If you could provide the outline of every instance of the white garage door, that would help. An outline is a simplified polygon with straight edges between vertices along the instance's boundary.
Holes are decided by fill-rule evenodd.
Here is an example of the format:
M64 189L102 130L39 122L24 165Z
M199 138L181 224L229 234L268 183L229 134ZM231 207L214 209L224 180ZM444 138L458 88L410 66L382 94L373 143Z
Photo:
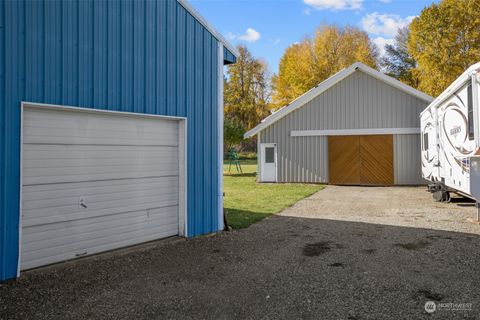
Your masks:
M71 108L46 108L25 104L23 109L22 190L22 204L21 269L26 269L126 246L180 234L183 230L184 207L182 198L184 194L183 174L183 147L184 139L182 120L107 112L88 111Z

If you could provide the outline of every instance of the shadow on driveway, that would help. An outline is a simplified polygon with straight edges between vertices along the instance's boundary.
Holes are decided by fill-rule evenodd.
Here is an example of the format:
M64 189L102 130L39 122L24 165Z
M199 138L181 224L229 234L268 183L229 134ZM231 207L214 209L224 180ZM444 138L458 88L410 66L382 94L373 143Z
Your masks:
M7 319L207 319L297 319L473 319L480 314L480 236L473 234L355 222L291 217L273 216L247 229L184 241L154 244L145 249L140 248L123 253L119 251L107 257L91 258L25 273L18 281L0 285L0 319ZM471 303L472 310L463 311L439 310L430 315L425 312L424 306L427 301L439 303Z

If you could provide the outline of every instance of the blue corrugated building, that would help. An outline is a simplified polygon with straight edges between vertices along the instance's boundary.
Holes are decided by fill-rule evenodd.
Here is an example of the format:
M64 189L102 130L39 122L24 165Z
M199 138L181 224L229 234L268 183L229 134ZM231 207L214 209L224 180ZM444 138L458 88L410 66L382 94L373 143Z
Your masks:
M235 62L237 52L184 0L74 0L64 1L42 0L1 0L0 8L0 280L16 278L21 270L176 234L192 237L217 231L222 228L221 160L223 113L223 65Z

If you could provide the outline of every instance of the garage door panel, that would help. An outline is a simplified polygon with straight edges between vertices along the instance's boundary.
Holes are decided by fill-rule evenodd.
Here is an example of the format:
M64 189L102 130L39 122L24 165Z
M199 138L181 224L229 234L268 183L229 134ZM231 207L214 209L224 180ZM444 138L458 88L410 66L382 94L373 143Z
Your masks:
M26 108L24 112L22 161L22 241L21 268L25 269L86 255L179 234L180 186L179 122L174 120L120 115L112 113L96 113L30 108Z
M107 201L89 204L88 208L81 211L80 205L76 204L59 207L25 210L23 218L23 226L46 224L84 219L105 215L114 215L123 212L142 210L178 205L178 196L173 193L160 194L155 196L127 199L120 201ZM122 207L121 211L117 208Z
M123 154L116 157L109 156L94 158L88 157L88 155L84 155L74 158L75 157L60 159L57 158L53 159L25 159L24 162L25 167L32 169L37 168L54 168L61 167L73 169L81 166L86 167L97 167L101 165L106 166L108 165L113 167L122 166L127 166L137 162L139 165L150 166L173 163L178 166L178 155L172 155L172 151L167 151L165 156L151 156L144 153L130 154Z
M87 198L84 194L85 201L89 208L96 208L97 205L105 203L110 203L113 201L122 201L126 199L128 200L131 198L136 199L143 198L158 197L159 192L164 195L172 195L172 198L178 199L178 183L174 181L168 185L156 188L117 192L109 192L102 194L90 194ZM80 206L80 198L76 192L69 196L64 193L64 195L54 198L49 198L38 200L24 200L23 205L23 209L27 212L31 210L49 209L68 206L73 204L78 207L77 210L84 210L86 209Z
M153 210L144 210L119 214L117 219L107 219L110 217L101 217L97 218L95 223L81 224L86 220L78 220L66 225L58 224L56 229L51 229L47 232L35 229L42 226L34 226L28 231L28 235L25 239L24 253L26 254L30 252L48 248L53 249L56 247L80 243L86 239L93 241L113 236L119 234L127 233L134 230L148 230L153 227L157 227L165 225L178 224L178 207L174 207L162 208L161 212L154 213Z
M78 129L85 130L104 130L110 132L128 132L135 135L139 132L151 134L160 134L164 133L171 134L178 125L178 121L164 118L154 118L144 117L140 114L132 115L134 114L122 115L116 112L112 113L93 113L88 109L83 109L80 111L72 111L55 109L49 110L40 108L38 109L28 108L28 112L24 116L24 127L39 128L64 129L70 130L74 128L76 132ZM158 122L162 122L162 126L158 126Z
M34 127L28 125L24 127L24 139L25 143L57 144L76 144L77 140L82 142L78 144L98 145L107 138L107 144L111 146L112 140L117 145L168 145L177 146L178 136L177 127L174 132L171 129L165 128L156 132L147 132L141 127L137 127L137 132L134 134L128 130L119 129L115 130L111 130L104 128L90 128L86 131L78 132L73 132L71 127L67 128Z
M55 184L37 185L23 186L23 203L38 200L44 200L51 199L53 200L64 197L78 197L79 193L84 196L102 196L119 193L129 193L160 189L168 189L173 190L178 188L178 177L173 176L169 177L147 178L139 179L113 180L89 182Z
M127 234L117 235L105 240L103 244L98 244L94 241L85 241L80 248L78 244L47 249L38 251L34 251L26 257L22 259L22 269L28 269L43 265L50 264L55 262L78 258L78 253L80 256L89 255L136 244L159 239L176 235L179 233L172 232L172 228L176 225L163 225L159 227L153 226L147 230L144 229L130 232ZM88 251L87 251L83 248L88 248Z
M49 110L30 110L24 115L23 134L24 143L58 144L107 145L178 145L178 121L162 119L163 120L144 118L136 121L132 121L132 117L76 112L61 112ZM56 127L57 122L63 127ZM159 127L159 122L163 123Z
M176 147L169 146L125 146L117 145L113 146L95 145L53 145L31 144L24 144L24 149L23 160L46 160L56 159L61 160L80 159L91 160L89 159L98 160L131 159L135 159L140 156L155 159L173 156L171 147L176 149Z
M84 152L83 158L74 158L72 157L60 159L54 158L52 162L48 159L35 159L37 151L25 149L25 155L26 159L24 163L23 177L25 185L36 184L44 184L87 181L122 179L161 176L178 175L179 165L178 148L157 147L158 151L163 150L171 155L167 157L151 157L151 153L146 150L130 149L124 145L124 151L112 164L109 160L113 158L108 151L100 150L96 150L96 155L100 158L88 158L89 154L94 152ZM77 146L74 146L63 151L67 154Z
M178 164L159 164L151 166L132 163L129 170L125 170L125 166L109 166L87 167L79 166L74 169L61 167L57 168L36 168L24 170L24 185L31 185L61 183L71 183L91 181L104 180L135 179L141 178L179 176Z
M34 225L24 228L28 231L22 237L26 245L31 248L30 243L52 239L65 236L91 232L102 230L107 230L111 227L118 227L131 224L156 222L160 223L165 222L169 223L178 221L178 206L171 206L169 207L157 208L146 210L133 211L121 213L114 215L101 216L88 219L83 219L66 222Z

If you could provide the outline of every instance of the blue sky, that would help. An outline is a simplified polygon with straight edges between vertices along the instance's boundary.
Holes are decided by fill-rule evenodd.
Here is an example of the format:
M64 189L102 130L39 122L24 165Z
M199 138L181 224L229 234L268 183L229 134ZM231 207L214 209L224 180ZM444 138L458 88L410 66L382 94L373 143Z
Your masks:
M323 24L354 25L367 32L372 40L380 46L391 41L397 28L407 24L427 6L436 1L428 0L259 0L190 0L191 5L195 7L213 26L235 45L241 43L247 45L254 55L267 61L270 70L275 73L278 69L278 63L285 49L291 44L299 41L306 35L312 35L317 27Z

